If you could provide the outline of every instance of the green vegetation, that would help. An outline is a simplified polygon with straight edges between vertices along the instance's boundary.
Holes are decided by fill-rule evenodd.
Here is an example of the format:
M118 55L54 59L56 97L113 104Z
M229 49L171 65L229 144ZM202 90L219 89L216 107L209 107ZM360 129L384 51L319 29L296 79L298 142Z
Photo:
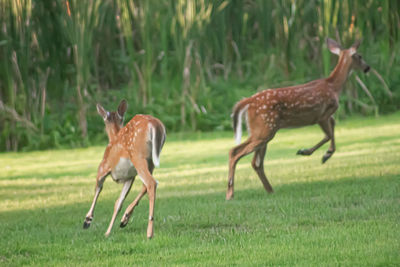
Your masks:
M369 115L394 112L399 109L400 95L400 48L399 0L289 0L277 1L255 0L240 1L214 0L109 0L105 1L53 0L40 1L24 0L0 0L0 151L45 149L51 147L79 147L83 145L97 144L104 139L102 120L97 117L95 103L100 102L109 109L116 106L122 97L129 101L128 115L143 113L153 114L164 122L168 129L174 131L203 131L226 130L230 127L229 115L234 102L261 89L296 84L326 76L338 59L329 53L324 43L325 37L338 38L345 47L358 38L364 39L360 51L373 69L369 76L356 72L349 80L341 99L340 117L355 113Z
M150 242L146 238L148 204L146 196L134 212L132 221L122 230L116 223L109 239L103 236L111 218L114 202L122 188L108 177L99 200L91 228L83 231L82 224L92 199L97 165L102 157L103 146L82 149L0 154L0 256L0 266L64 266L135 265L144 266L201 265L304 266L400 266L400 253L400 113L378 118L354 118L339 122L336 127L337 153L325 164L321 166L320 161L327 145L308 157L295 156L297 149L314 145L322 136L321 130L316 127L280 131L270 145L265 162L268 177L275 190L275 194L267 194L250 165L250 157L244 158L238 165L235 200L225 201L227 177L227 152L233 145L233 134L226 132L187 136L169 135L161 157L161 168L155 170L155 177L159 181L155 217L155 237ZM135 198L141 186L139 178L124 204L123 209Z

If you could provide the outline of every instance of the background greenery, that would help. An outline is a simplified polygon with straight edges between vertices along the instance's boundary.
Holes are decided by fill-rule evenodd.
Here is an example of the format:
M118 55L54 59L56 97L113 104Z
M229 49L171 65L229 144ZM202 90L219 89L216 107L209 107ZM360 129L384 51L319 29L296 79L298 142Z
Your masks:
M121 0L86 1L74 0L0 0L0 150L40 149L63 146L76 147L104 140L103 123L96 113L95 102L101 102L107 109L115 109L121 98L129 100L128 119L136 113L150 113L161 119L170 131L205 131L230 129L230 109L236 101L261 89L297 84L325 76L332 70L338 58L327 51L324 41L326 37L338 38L345 47L358 38L364 39L360 51L373 69L369 76L359 73L351 77L342 96L338 118L354 113L369 115L391 112L400 108L400 56L400 34L399 1L349 0L288 0L280 1L248 0L244 1L200 0L151 0L143 1Z
M155 209L154 238L149 242L146 237L148 214L148 196L144 197L125 228L119 229L119 222L123 212L141 190L141 181L137 179L123 206L109 238L103 237L113 212L114 203L121 191L121 185L107 178L97 204L93 222L88 230L82 228L83 220L92 202L97 167L102 157L104 146L94 146L87 148L10 153L0 153L0 266L297 266L400 266L400 135L400 113L366 118L351 118L336 125L337 152L324 166L320 162L328 144L309 157L295 156L297 149L308 147L319 141L324 133L316 126L293 130L283 130L270 142L264 168L276 193L267 194L251 165L251 157L244 158L239 162L235 182L235 200L225 201L227 179L228 151L235 143L231 132L200 133L187 135L188 141L182 141L179 136L170 135L161 154L161 168L155 169L154 176L159 182Z

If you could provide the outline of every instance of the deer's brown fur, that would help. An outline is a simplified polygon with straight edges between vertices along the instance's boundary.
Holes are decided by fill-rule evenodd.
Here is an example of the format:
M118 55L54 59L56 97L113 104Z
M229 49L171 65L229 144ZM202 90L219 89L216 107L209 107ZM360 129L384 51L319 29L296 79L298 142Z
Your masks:
M127 208L121 221L121 227L126 226L135 206L137 205L143 195L148 193L149 197L149 220L147 232L148 239L153 236L153 222L155 198L157 183L152 174L154 167L159 165L159 156L165 140L165 128L161 121L149 115L136 115L123 128L123 119L127 106L126 101L122 100L116 112L107 112L99 103L97 106L98 113L103 117L106 129L109 139L109 143L105 150L103 158L99 166L96 181L95 195L90 209L86 216L84 223L84 228L88 228L92 222L94 210L98 197L102 189L105 178L110 174L114 181L119 183L123 183L123 188L120 196L115 203L113 216L105 235L109 235L115 220L124 200L129 192L136 175L138 175L143 183L143 187L137 198Z
M360 43L358 42L348 49L343 49L333 40L327 39L328 47L332 53L339 55L338 63L329 77L312 81L305 84L281 88L264 90L240 101L233 107L233 125L237 143L240 143L242 118L246 114L247 128L250 136L246 141L233 148L229 154L229 174L226 198L231 199L233 195L235 166L240 158L254 151L255 153L252 163L254 169L268 192L274 192L264 172L263 163L267 144L280 128L292 128L310 125L319 124L325 134L324 138L312 148L299 150L298 155L310 155L326 142L331 141L330 147L323 157L322 162L326 162L335 151L334 130L335 121L332 116L339 106L339 96L345 82L352 68L357 67L363 69L366 73L370 68L356 51Z

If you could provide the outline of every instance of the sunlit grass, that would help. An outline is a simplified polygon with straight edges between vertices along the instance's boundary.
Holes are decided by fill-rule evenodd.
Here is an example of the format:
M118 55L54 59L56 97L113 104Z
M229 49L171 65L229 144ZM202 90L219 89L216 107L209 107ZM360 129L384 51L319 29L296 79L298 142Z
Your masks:
M113 204L122 187L108 178L99 199L93 223L89 231L81 229L83 220L92 200L97 166L101 159L104 147L91 147L86 149L0 154L0 222L3 228L0 237L0 265L133 265L169 265L173 264L186 265L304 265L341 265L352 266L375 265L389 266L399 264L400 216L400 113L389 117L353 119L337 123L336 133L337 152L326 164L321 165L321 158L326 149L327 144L308 158L294 155L298 149L312 146L322 138L322 131L317 127L281 131L269 145L265 165L267 175L275 190L275 194L267 194L250 165L251 156L239 161L235 183L236 194L233 201L225 202L228 152L234 144L232 133L221 133L219 138L210 138L205 134L193 141L180 141L173 135L167 140L161 156L161 167L155 170L154 175L159 182L156 207L155 238L149 242L145 238L146 220L148 212L147 196L135 210L132 222L124 229L119 229L117 221L110 238L104 238L103 234L111 217ZM123 209L134 199L142 185L137 179Z

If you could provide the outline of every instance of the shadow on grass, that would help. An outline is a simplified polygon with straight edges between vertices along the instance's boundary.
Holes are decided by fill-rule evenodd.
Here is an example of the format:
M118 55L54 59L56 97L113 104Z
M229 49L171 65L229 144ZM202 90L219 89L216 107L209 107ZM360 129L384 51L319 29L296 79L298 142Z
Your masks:
M89 176L94 173L95 178L96 168L87 168L84 170L73 170L75 171L70 170L66 170L62 168L58 168L58 169L52 172L40 173L32 177L32 173L29 173L21 175L13 175L7 176L0 178L0 180L12 180L25 179L40 178L40 180L51 179L57 179L70 176L72 177L76 177Z

